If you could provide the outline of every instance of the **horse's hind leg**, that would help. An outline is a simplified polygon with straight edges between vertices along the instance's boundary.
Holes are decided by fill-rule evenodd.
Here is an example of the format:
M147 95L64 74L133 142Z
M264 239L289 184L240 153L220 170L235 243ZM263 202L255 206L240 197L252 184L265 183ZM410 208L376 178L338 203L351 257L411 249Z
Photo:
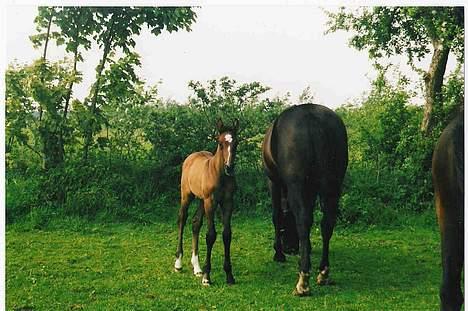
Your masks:
M268 183L271 196L272 200L272 221L274 225L275 232L274 245L275 252L273 260L278 262L282 262L287 261L283 251L281 240L282 219L281 214L282 214L281 205L281 187L269 180Z
M211 269L211 255L213 246L216 239L216 232L214 222L214 207L211 198L204 200L204 206L207 223L208 231L206 237L206 245L207 247L205 264L203 270L202 284L208 287L211 283L210 275Z
M232 273L232 268L230 254L230 248L232 236L231 223L231 219L233 206L233 202L232 197L228 197L225 201L222 206L223 220L223 232L224 254L224 268L226 275L226 280L227 284L234 284L235 280Z
M445 215L445 217L439 217L439 221L441 230L441 238L443 277L440 293L441 305L440 309L444 311L449 310L460 310L463 303L463 297L461 287L461 276L464 258L464 241L463 224L457 223L457 220L451 219L450 215Z
M311 251L310 234L310 230L313 219L312 207L305 204L306 198L315 203L316 193L305 193L304 185L300 183L288 183L288 203L294 214L296 222L296 225L299 241L300 266L299 279L293 292L294 295L301 296L305 296L310 294L309 280L310 278L310 255Z
M333 232L336 222L338 207L338 196L329 196L321 199L321 205L323 213L323 217L321 221L321 225L322 245L323 243L322 252L322 256L319 268L319 273L317 277L317 285L324 285L331 284L329 277L330 268L329 261L329 243L332 236Z
M178 223L178 241L177 248L175 256L176 256L174 267L177 272L181 271L182 267L183 245L183 233L185 224L187 219L188 213L187 214L188 207L193 199L193 195L190 193L188 194L181 194L181 205L179 211L177 225Z
M192 254L191 263L193 267L193 272L195 276L201 277L202 273L199 263L199 237L200 229L202 225L204 213L204 207L203 200L200 200L200 204L194 215L192 222Z

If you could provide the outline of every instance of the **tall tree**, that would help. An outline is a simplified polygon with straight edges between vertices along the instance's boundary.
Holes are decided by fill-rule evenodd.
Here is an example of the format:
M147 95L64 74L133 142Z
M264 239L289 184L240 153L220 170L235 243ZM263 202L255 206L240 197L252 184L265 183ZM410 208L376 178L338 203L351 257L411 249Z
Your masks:
M91 45L90 37L94 30L93 23L92 12L89 8L71 7L38 7L38 14L35 19L38 33L30 37L35 47L43 46L42 67L41 81L44 82L44 76L48 69L47 51L51 40L56 40L57 45L65 44L65 51L73 54L73 62L72 71L66 81L67 85L62 85L65 89L61 97L57 97L55 102L46 106L44 102L39 101L39 111L40 131L42 138L45 159L43 164L46 169L60 166L64 161L64 135L68 132L67 123L67 117L74 84L80 81L81 77L77 69L77 64L82 58L80 48L89 49ZM51 99L43 97L43 100ZM43 120L44 111L45 115Z
M420 70L424 84L424 91L425 103L424 116L421 123L421 130L426 134L431 133L434 123L433 111L441 106L443 102L441 94L448 57L450 52L454 53L460 62L464 62L464 14L463 7L362 7L351 11L342 8L337 12L327 12L329 18L328 25L328 33L343 30L353 32L350 42L351 46L360 50L367 49L370 58L378 61L385 57L396 55L405 54L410 65L416 69L415 62L421 60L432 53L430 67L426 71Z
M60 109L63 118L62 126L59 132L56 144L63 147L63 136L71 99L73 86L79 77L77 66L78 62L84 61L81 52L90 48L94 40L102 50L102 55L96 69L96 78L84 103L88 110L87 119L82 130L84 135L84 159L88 158L89 149L93 144L93 135L100 129L102 118L99 114L99 109L104 103L102 99L101 89L104 72L110 58L117 52L121 52L125 55L132 53L135 46L135 37L141 33L142 26L146 25L154 35L158 35L164 30L171 32L182 29L189 30L196 17L195 12L189 7L167 7L163 8L157 7L41 7L35 20L39 33L31 38L36 46L43 44L46 52L49 39L55 39L58 44L65 44L65 50L73 55L73 73L75 79L69 81L68 90L63 99L63 104ZM51 31L51 26L54 26L55 31Z
M96 68L96 79L91 89L89 96L85 99L85 104L90 111L91 117L85 130L84 160L88 158L89 149L93 142L93 135L100 127L100 122L98 122L98 110L103 104L101 93L102 80L104 70L109 60L110 55L119 49L125 54L130 54L135 46L135 42L134 37L140 34L143 26L146 25L155 36L159 35L163 30L170 32L177 31L183 29L190 31L191 24L195 21L196 15L194 11L189 7L101 7L95 8L97 23L101 26L95 37L98 44L102 50L102 56Z

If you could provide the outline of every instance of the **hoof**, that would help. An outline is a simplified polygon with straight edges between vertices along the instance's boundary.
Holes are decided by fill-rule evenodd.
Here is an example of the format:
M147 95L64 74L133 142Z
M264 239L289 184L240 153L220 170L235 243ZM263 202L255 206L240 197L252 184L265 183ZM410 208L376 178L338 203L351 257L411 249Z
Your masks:
M327 279L322 281L321 282L317 281L317 285L321 286L334 285L336 284L335 281L334 281L331 279Z
M285 254L276 252L273 258L274 261L279 262L285 262L286 260Z
M310 291L309 282L310 274L302 271L299 274L299 279L293 292L293 295L301 297L310 295Z
M293 290L293 294L294 296L303 297L310 296L310 289L309 287L305 288L298 289L297 287Z
M319 286L326 285L332 285L336 283L330 279L329 275L330 271L329 267L325 267L322 271L320 271L317 277L316 281L317 285L321 285Z
M174 263L174 268L175 272L181 272L182 268L182 254L179 254L176 258L175 262Z
M202 277L203 273L201 271L199 272L194 272L194 275L197 277Z
M205 276L203 276L202 281L202 285L205 286L209 286L211 285L211 281L209 277Z
M228 276L226 282L228 285L233 285L235 284L235 280L233 276Z

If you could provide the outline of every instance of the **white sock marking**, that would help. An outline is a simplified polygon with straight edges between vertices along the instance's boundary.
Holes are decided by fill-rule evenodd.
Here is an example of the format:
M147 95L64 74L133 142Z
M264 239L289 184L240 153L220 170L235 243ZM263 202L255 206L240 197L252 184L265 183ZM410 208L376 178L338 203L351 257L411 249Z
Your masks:
M182 255L179 255L178 259L177 257L174 265L175 269L177 269L178 270L182 268Z
M195 253L192 253L192 255L191 262L193 267L193 271L195 275L203 273L200 267L199 262L198 255L195 255Z

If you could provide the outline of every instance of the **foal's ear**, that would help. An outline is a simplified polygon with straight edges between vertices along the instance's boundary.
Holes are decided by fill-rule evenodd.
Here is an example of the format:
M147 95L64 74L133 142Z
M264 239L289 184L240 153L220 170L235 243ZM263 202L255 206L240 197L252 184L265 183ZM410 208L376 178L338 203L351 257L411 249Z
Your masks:
M224 129L224 125L221 119L222 118L218 118L216 125L216 127L220 134L222 133Z

